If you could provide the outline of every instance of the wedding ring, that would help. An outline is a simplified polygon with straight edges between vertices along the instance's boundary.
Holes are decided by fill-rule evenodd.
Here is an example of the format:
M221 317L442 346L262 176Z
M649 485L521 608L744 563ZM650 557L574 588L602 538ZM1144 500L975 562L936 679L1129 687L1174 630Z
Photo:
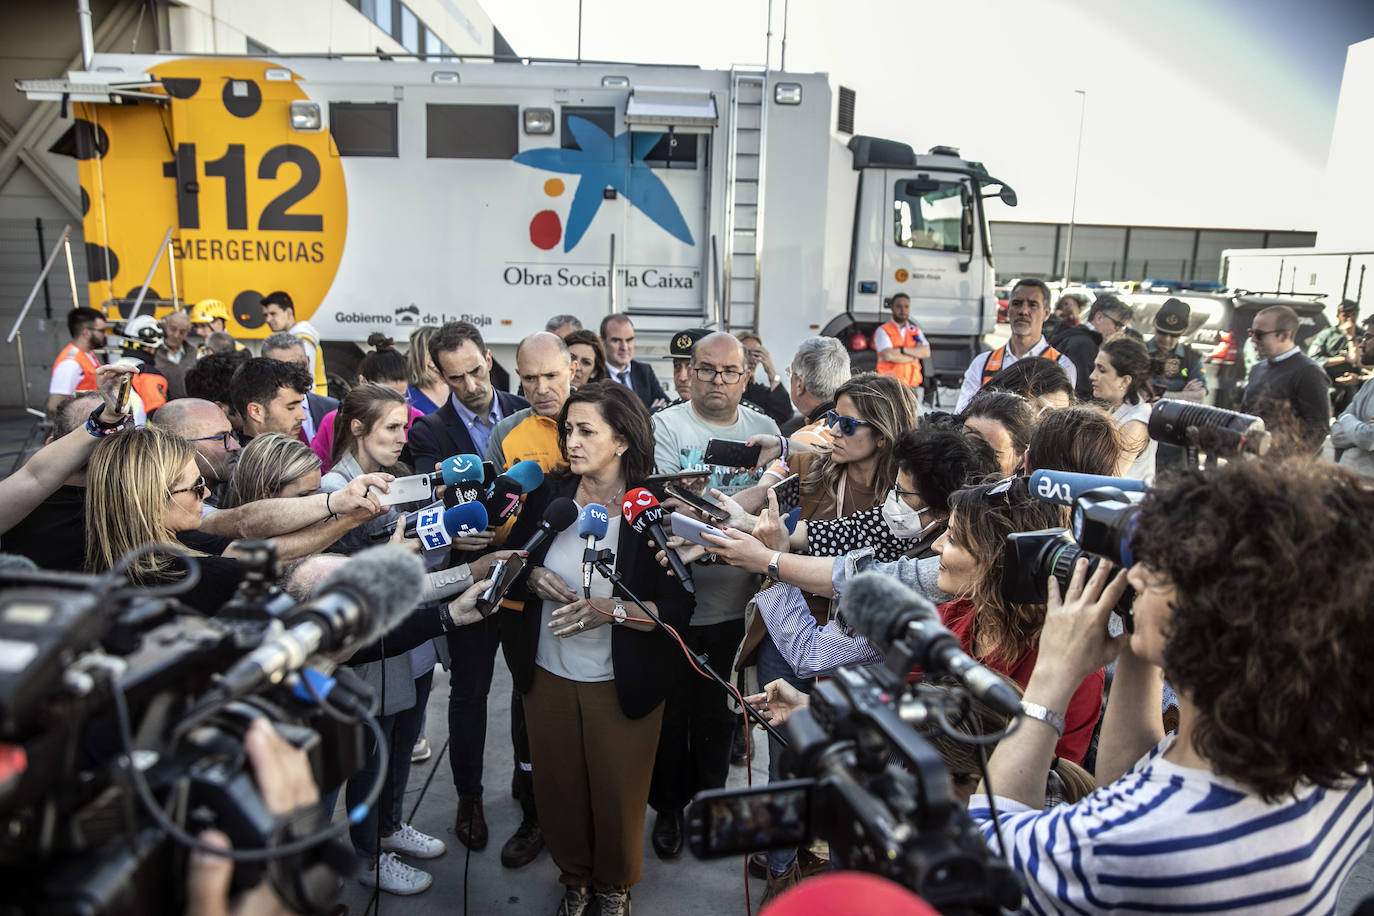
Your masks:
M585 620L578 620L578 630L585 630Z

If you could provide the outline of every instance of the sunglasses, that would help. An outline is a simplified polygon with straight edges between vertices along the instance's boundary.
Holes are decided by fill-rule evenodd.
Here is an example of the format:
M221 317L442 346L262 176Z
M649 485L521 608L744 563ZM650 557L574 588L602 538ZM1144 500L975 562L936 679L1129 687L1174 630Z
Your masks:
M1013 496L1020 497L1027 496L1029 492L1025 478L1017 476L1009 476L999 481L984 493L984 500L990 506L1012 506Z
M168 493L169 498L181 493L190 492L194 494L198 500L204 501L207 497L209 493L209 488L203 476L197 478L197 482L186 488L170 489Z
M1262 340L1267 334L1279 333L1278 329L1272 329L1266 330L1258 329L1251 327L1248 332L1250 337L1255 340Z
M834 410L828 410L825 416L826 427L838 427L839 432L845 437L854 436L859 426L871 426L870 421L840 415Z

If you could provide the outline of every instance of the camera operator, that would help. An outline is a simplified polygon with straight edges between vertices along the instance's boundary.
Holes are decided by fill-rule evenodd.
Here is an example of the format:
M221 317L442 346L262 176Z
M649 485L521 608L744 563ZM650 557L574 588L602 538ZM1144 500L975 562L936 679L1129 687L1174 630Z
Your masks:
M1034 911L1334 911L1341 883L1367 848L1372 797L1366 763L1374 752L1374 697L1367 688L1367 660L1374 651L1374 546L1363 526L1374 513L1374 492L1356 475L1325 465L1237 461L1215 470L1183 472L1144 498L1130 543L1137 564L1108 583L1106 563L1090 578L1081 559L1063 598L1052 582L1041 651L1024 697L1040 711L1000 744L988 767L1002 830ZM1072 806L1039 811L1039 775L1050 759L1074 685L1115 656L1117 667L1098 752L1097 781L1107 788ZM1136 589L1133 634L1110 639L1106 619L1128 582ZM1179 694L1179 730L1164 736L1159 709L1164 676ZM990 843L995 835L987 796L975 796L970 809Z

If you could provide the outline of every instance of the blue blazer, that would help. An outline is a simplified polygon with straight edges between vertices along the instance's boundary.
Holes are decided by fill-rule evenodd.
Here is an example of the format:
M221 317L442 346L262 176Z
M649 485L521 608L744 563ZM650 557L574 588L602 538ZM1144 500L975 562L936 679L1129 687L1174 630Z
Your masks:
M412 457L415 473L430 473L445 459L455 454L476 454L476 450L466 426L456 410L450 396L436 412L416 419L409 432L407 445ZM504 417L529 406L524 398L497 390L495 395Z
M632 360L629 367L632 389L647 408L651 408L654 401L662 399L665 403L668 399L651 367L648 363ZM614 379L611 375L612 369L608 364L607 369L608 378Z

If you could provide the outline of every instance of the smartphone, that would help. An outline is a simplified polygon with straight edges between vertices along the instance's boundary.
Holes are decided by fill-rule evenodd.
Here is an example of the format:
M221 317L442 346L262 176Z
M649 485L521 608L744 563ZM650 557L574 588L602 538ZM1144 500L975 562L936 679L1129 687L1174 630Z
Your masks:
M716 545L709 543L702 537L702 533L709 533L715 536L725 537L720 529L694 519L681 513L673 512L670 517L670 526L673 534L681 537L688 541L713 550Z
M370 492L376 494L382 507L414 502L429 502L434 500L432 482L429 475L413 475L397 478L390 483L389 491L385 492L376 487L371 487Z
M723 522L729 519L729 512L708 498L697 494L683 487L668 483L665 488L667 495L680 500L706 515L718 521Z
M485 577L492 580L492 585L477 599L476 608L484 618L498 608L509 589L524 569L524 560L518 556L511 556L494 562Z
M127 414L131 390L132 375L125 374L121 377L117 391L116 411L122 414ZM137 369L141 365L139 361L130 357L121 357L112 364L118 366L127 366Z
M798 779L772 783L761 789L723 789L698 793L688 810L686 824L688 845L695 856L702 859L718 858L767 849L804 846L811 838L810 795L816 784L813 779Z
M649 475L644 480L645 484L651 486L662 486L674 482L708 478L713 474L711 470L686 470L682 471Z
M777 498L779 512L784 515L799 507L800 497L800 480L798 474L793 474L769 488Z
M703 457L704 464L734 468L752 468L757 466L761 449L760 445L748 445L742 441L712 438L708 440Z

